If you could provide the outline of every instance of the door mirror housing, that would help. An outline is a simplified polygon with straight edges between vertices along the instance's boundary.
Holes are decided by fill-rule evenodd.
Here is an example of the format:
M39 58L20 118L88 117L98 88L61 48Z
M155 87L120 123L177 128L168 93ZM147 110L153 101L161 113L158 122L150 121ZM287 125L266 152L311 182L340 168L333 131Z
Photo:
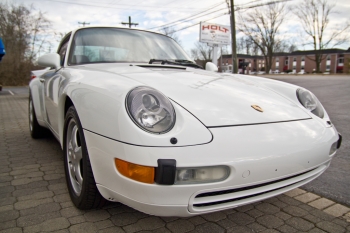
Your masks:
M38 62L37 62L39 66L46 67L51 67L57 70L58 69L61 67L60 64L60 55L56 53L50 53L52 54L47 54L40 57L39 56Z
M206 65L205 69L208 71L218 72L218 68L215 64L211 62L207 62Z

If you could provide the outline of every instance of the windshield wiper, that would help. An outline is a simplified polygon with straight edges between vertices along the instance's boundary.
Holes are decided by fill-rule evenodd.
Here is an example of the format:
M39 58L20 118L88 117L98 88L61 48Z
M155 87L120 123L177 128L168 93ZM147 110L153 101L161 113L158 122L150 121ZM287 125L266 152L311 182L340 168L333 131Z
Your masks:
M166 64L174 65L187 66L196 68L200 68L203 69L203 67L189 60L170 60L154 59L150 59L149 64L153 64L155 62L159 62L163 65Z

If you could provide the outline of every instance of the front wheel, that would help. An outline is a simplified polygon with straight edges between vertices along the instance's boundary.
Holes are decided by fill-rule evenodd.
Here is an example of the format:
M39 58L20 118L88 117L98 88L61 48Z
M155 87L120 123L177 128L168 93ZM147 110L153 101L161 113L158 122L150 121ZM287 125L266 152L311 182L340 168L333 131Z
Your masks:
M76 207L80 209L90 209L100 207L102 207L106 201L101 195L97 189L92 170L87 149L83 131L78 115L73 105L68 110L66 114L64 128L64 143L63 148L66 180L70 196Z

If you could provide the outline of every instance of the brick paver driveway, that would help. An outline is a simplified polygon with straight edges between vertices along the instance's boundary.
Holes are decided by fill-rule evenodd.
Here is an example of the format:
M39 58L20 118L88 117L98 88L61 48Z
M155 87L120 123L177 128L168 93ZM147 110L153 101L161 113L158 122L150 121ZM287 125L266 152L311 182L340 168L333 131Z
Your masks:
M63 165L62 152L58 142L52 137L40 140L33 140L29 135L27 115L27 95L0 95L0 232L134 232L141 231L164 232L186 232L190 231L201 232L305 232L350 232L350 209L313 194L297 189L290 192L261 202L215 213L187 218L169 217L165 218L150 216L118 203L109 204L102 209L87 211L81 211L75 208L70 200L65 181Z

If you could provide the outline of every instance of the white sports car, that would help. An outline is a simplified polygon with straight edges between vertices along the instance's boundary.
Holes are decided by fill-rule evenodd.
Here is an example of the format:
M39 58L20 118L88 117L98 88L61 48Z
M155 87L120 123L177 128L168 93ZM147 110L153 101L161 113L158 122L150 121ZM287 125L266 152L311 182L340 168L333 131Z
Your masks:
M71 198L77 208L86 209L100 207L106 200L121 202L143 212L161 216L190 216L232 208L271 197L303 185L321 175L327 168L340 145L341 138L318 99L308 90L292 85L264 78L213 72L218 68L212 63L207 63L206 70L195 64L173 39L163 35L147 31L123 28L101 27L89 27L75 30L65 36L59 46L57 53L44 55L37 62L42 66L52 67L45 74L30 81L29 115L30 131L34 139L43 136L47 127L62 145L67 183Z

